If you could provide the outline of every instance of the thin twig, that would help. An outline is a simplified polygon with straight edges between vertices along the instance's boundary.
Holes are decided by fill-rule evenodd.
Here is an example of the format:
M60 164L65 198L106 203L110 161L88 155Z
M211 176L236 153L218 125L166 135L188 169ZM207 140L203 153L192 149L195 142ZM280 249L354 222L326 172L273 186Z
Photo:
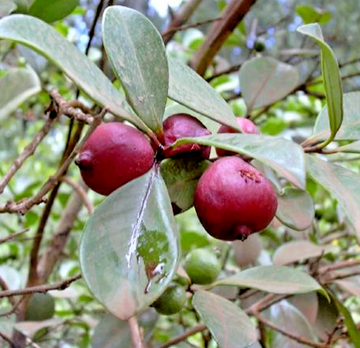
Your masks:
M38 146L49 132L59 117L60 115L59 113L55 118L51 117L52 113L48 113L46 118L45 123L41 130L37 133L32 141L27 145L23 151L17 158L13 163L10 168L6 174L0 182L0 194L3 192L8 183L11 179L21 167L26 160L32 155L33 155L35 151Z
M136 316L132 316L128 321L129 326L131 335L132 343L132 347L135 348L144 348L142 335L141 334L137 318Z
M221 14L222 19L213 23L203 43L200 48L195 54L190 65L201 77L205 74L207 68L211 63L214 57L220 49L225 41L243 18L247 14L251 7L257 0L232 0L226 7Z
M274 324L258 312L257 313L256 311L252 313L257 319L270 328L294 340L302 344L305 344L312 347L319 348L331 348L328 344L320 342L320 343L310 340L294 334Z
M348 260L336 263L331 265L325 266L319 269L319 274L323 275L324 274L330 271L338 270L340 269L352 267L360 265L360 259L355 259L357 260Z
M207 78L206 79L207 82L209 82L216 78L221 76L224 75L235 72L239 72L238 71L241 67L243 63L244 62L240 63L218 72Z
M63 290L67 288L73 282L81 278L81 274L80 274L67 279L53 284L45 285L41 285L32 287L24 288L26 289L11 290L1 291L0 294L0 298L11 297L15 296L22 295L37 293L43 293L47 292L51 290Z
M160 348L166 348L171 347L171 346L183 341L187 338L193 335L206 329L207 328L206 325L202 324L199 324L181 334L173 338L164 344L159 347Z
M206 24L211 23L217 21L221 19L221 17L217 17L215 18L209 19L188 24L183 25L176 27L172 27L163 32L161 35L164 37L170 34L175 32L187 30L187 29L197 27Z
M14 303L12 308L8 311L0 314L0 317L4 317L7 316L7 317L16 312L18 308L25 298L26 297L21 297L18 301ZM11 297L10 297L9 300L13 298Z
M162 37L165 44L169 43L177 31L176 28L179 28L187 22L191 16L195 11L202 1L203 0L190 0L185 3L180 9L178 14L173 13L171 8L169 6L169 12L172 18L168 28L165 32L162 33Z
M15 345L11 339L4 334L0 332L0 336L2 339L10 344L10 347L15 347Z
M0 240L0 244L4 243L19 236L20 235L21 235L29 231L31 229L27 228L21 231L10 235L1 239Z
M0 213L18 213L23 215L29 211L34 205L39 204L46 201L45 195L56 185L61 177L65 172L73 161L83 145L87 140L93 131L100 123L102 118L106 112L106 109L102 109L104 110L98 115L94 117L94 121L91 125L88 131L82 139L76 146L72 152L69 156L63 163L55 174L49 178L46 182L41 188L33 197L25 199L17 203L12 201L8 201L5 205L0 207Z
M67 183L68 184L72 187L74 188L74 189L78 194L81 198L90 215L94 212L94 207L92 203L88 197L86 191L82 186L77 183L76 183L66 176L63 176L60 180Z

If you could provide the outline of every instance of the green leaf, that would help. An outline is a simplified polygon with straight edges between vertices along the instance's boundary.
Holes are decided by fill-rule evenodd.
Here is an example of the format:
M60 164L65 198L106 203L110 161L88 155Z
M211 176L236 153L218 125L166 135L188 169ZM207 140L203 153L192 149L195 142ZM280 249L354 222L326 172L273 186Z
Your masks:
M167 187L172 204L179 208L182 213L192 207L194 198L195 190L198 181L203 172L210 166L210 162L205 160L201 161L198 159L185 158L187 159L178 158L180 159L169 159L161 163L161 173Z
M247 156L252 157L274 169L289 181L299 188L305 188L305 166L304 153L302 147L291 141L282 138L278 138L260 135L248 134L239 134L234 133L230 134L219 134L195 138L184 138L177 141L173 147L188 143L199 143L197 144L212 146L239 153Z
M179 261L179 247L177 231L165 185L162 178L154 169L146 174L128 183L114 192L98 207L85 226L80 247L80 262L84 279L93 295L115 316L122 320L126 320L146 308L156 300L167 287L175 272Z
M311 325L314 326L317 318L319 308L318 293L314 292L310 292L310 293L303 294L299 294L292 296L288 298L287 299L288 302L299 310L304 316Z
M230 285L244 287L254 288L259 290L277 294L294 294L305 293L313 291L321 291L325 296L326 293L314 278L303 272L290 267L280 266L272 266L262 266L251 268L236 274L228 278L223 279L212 284L211 287L222 285Z
M346 327L347 327L350 338L355 348L360 348L360 332L355 323L350 312L349 311L334 295L330 293L331 297L331 299L335 304L339 312L340 313L341 313L344 318L344 322Z
M242 95L248 108L248 112L253 109L269 105L284 98L295 89L299 82L299 75L297 69L290 65L281 62L269 57L258 57L247 61L240 67L240 83Z
M131 122L147 132L147 128L140 119L125 109L127 106L124 99L117 89L112 84L98 67L49 25L38 19L27 15L11 15L0 20L0 38L15 41L31 48L43 55L51 61L65 73L85 92L95 101L101 105L108 107L109 111L118 116Z
M330 12L321 10L307 5L298 5L296 8L296 12L302 19L305 25L306 24L318 22L320 24L326 24L331 18Z
M147 126L158 134L162 132L162 118L165 108L168 91L168 83L169 77L167 59L163 41L159 33L150 20L140 13L127 7L119 6L111 6L105 10L103 19L102 28L104 44L108 58L117 76L121 82L128 101L134 110Z
M279 265L283 265L306 259L312 258L319 257L326 254L334 247L333 245L327 246L319 246L315 244L305 240L299 241L294 241L286 243L280 246L275 252L273 256L273 260L274 264Z
M343 208L346 215L356 231L358 241L360 241L360 201L358 198L360 195L360 179L359 174L338 165L324 161L313 155L307 155L307 161L308 165L307 168L308 172L317 183L322 186L332 194L333 194Z
M266 315L271 322L292 334L314 341L316 341L316 337L312 327L302 313L294 306L285 300L284 300L271 306L267 311ZM301 344L289 337L275 331L273 333L271 345L270 347L275 348L283 347L292 348L308 348L308 345Z
M240 131L239 127L237 124L236 119L230 107L220 95L202 78L191 69L185 65L179 62L175 58L168 57L169 69L169 89L168 96L173 100L215 121L229 126Z
M0 4L0 18L8 15L14 11L17 7L16 3L13 2L15 1L9 0L2 0L2 2Z
M244 311L228 300L212 293L204 291L197 291L193 297L192 304L208 328L219 347L234 348L246 348L257 341L257 332L256 328Z
M335 139L338 140L356 140L360 139L360 91L354 92L347 93L343 95L343 121L341 127L337 133ZM325 106L318 116L315 124L313 133L315 134L312 138L321 140L326 138L329 134L329 117L328 108L329 107Z
M37 75L34 71L25 69L12 69L5 74L0 80L0 120L4 119L7 116L12 112L16 110L17 107L29 98L34 95L41 91L41 86L40 81Z
M132 340L129 325L127 321L122 321L110 314L105 314L101 319L95 328L92 336L91 343L91 348L123 348L132 346ZM152 308L140 314L138 319L141 329L144 330L144 342L148 341L157 321L158 317L157 313Z
M318 296L318 312L314 328L317 335L321 340L326 341L328 337L328 332L332 332L337 322L338 316L339 318L339 313L333 301L329 302L324 296Z
M282 192L278 197L278 208L276 213L276 217L284 224L289 227L295 230L301 231L306 229L311 226L315 213L313 201L309 193L305 191L290 187L285 187Z
M79 2L79 0L35 0L30 7L28 14L49 23L65 18L67 16L75 9Z
M342 123L343 117L343 103L342 84L337 61L333 51L330 47L324 40L321 28L318 23L310 24L302 26L297 29L299 32L312 38L321 48L321 64L328 109L329 120L331 133L330 137L320 146L324 147L333 140Z

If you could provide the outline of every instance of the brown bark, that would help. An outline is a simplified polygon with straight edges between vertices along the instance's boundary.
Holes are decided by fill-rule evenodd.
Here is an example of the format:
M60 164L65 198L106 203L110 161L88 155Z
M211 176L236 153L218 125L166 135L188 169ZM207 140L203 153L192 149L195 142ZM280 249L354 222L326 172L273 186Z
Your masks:
M256 0L233 0L224 10L221 14L221 19L213 24L210 29L203 44L196 53L189 65L201 76L204 75L207 68L210 64L216 54L220 49L225 41L236 27L242 20Z

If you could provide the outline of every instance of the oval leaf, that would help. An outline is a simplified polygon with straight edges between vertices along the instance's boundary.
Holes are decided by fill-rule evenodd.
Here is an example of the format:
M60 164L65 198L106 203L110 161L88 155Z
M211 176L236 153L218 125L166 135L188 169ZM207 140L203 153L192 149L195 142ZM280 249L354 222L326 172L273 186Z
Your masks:
M165 185L160 175L152 170L146 174L130 182L113 193L99 206L89 220L85 227L80 247L80 262L84 279L95 297L115 316L122 320L128 319L154 302L166 288L175 272L179 261L179 251L177 231Z
M309 292L311 293L302 294L298 294L294 296L288 297L287 301L297 308L304 316L311 325L314 326L316 321L317 316L319 307L318 294L314 292Z
M316 341L316 337L313 331L312 327L301 312L295 307L285 300L282 301L271 306L267 312L267 316L271 322L292 334L311 340ZM306 348L311 346L300 343L294 340L289 337L275 331L274 330L270 347L275 348L283 347L290 348Z
M41 84L37 74L33 71L25 69L14 69L7 72L0 80L0 120L4 119L7 116L12 112L16 110L17 107L29 98L34 95L41 91Z
M323 143L323 147L330 143L334 138L342 123L343 117L343 103L342 84L338 64L334 53L328 44L324 40L321 28L318 23L303 25L297 29L301 33L310 37L321 47L321 64L324 83L325 93L327 101L328 113L331 133L329 138Z
M17 5L13 2L15 1L9 0L2 0L0 4L0 18L8 15L14 11L17 7Z
M343 208L349 220L356 230L358 242L360 240L360 201L358 198L360 195L360 179L359 174L338 165L328 162L326 162L313 155L307 155L307 162L308 164L307 169L312 178L320 185L333 194Z
M289 187L287 187L283 189L283 192L278 197L278 208L276 213L276 217L284 224L292 229L301 231L306 229L311 226L315 213L313 201L309 193L305 191Z
M210 331L213 337L220 347L233 348L246 348L257 341L257 332L256 328L247 315L240 308L230 301L212 293L204 291L197 291L193 297L192 304Z
M175 142L174 147L187 143L196 143L215 147L240 153L256 159L261 162L269 166L278 172L282 176L299 188L305 188L305 166L304 153L302 147L295 143L286 139L260 135L248 134L217 134L208 136L195 138L184 138Z
M304 260L311 258L319 257L329 252L335 246L319 246L308 241L303 240L301 241L294 241L286 243L281 246L276 250L274 254L273 259L274 264L279 265L284 265L292 263L297 261Z
M146 132L147 128L139 118L125 109L127 106L124 99L117 89L112 84L98 67L72 44L65 39L51 26L36 18L25 15L11 15L0 20L0 38L14 41L25 45L33 49L47 58L57 66L65 73L85 92L94 100L102 106L107 107L113 114L131 122Z
M168 91L168 81L169 77L167 61L164 44L162 39L159 33L150 20L140 13L127 7L119 6L111 6L105 10L102 24L104 45L107 55L112 66L124 89L128 101L134 110L147 126L158 134L162 132L162 118L164 113Z
M342 125L340 129L337 133L335 139L338 140L358 140L360 137L360 91L356 92L347 93L343 95L343 120ZM329 115L328 108L329 107L325 106L318 116L314 127L314 131L315 136L311 137L317 139L322 140L329 136Z
M235 117L230 107L225 101L207 82L191 69L185 65L179 62L175 58L168 57L169 69L169 97L180 104L184 105L193 110L215 121L229 126L240 131L240 130Z
M254 288L259 290L277 294L290 294L305 293L318 290L323 292L325 295L325 292L314 278L305 273L293 268L281 266L274 266L261 266L252 268L238 273L228 278L223 279L212 284L211 287L222 285L230 285L244 287Z
M28 14L35 17L42 19L42 20L50 23L64 18L67 16L75 9L79 2L79 0L35 0L32 4L29 10Z
M167 187L173 207L176 211L180 209L179 213L187 210L193 206L195 190L198 181L203 172L209 167L210 163L209 161L199 161L199 159L193 159L189 158L183 159L169 159L161 163L161 173Z
M269 57L258 57L247 61L240 67L240 83L242 95L248 108L248 112L253 109L269 105L283 98L293 91L299 82L299 75L297 70L292 66L281 62Z
M91 341L91 348L123 348L132 346L132 340L129 325L127 321L122 321L110 314L105 314L101 319L95 329ZM147 341L155 326L158 316L155 310L151 309L146 311L139 316L139 323L142 330L144 330L144 341ZM142 324L143 318L145 318L147 322Z

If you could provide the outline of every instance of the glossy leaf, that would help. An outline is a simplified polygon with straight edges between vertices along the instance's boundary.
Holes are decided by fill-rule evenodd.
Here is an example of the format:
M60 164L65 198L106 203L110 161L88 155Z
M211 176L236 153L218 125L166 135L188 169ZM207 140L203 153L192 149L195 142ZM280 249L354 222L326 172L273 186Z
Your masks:
M317 293L313 292L309 292L311 293L302 294L298 294L290 297L286 300L298 309L312 326L315 324L318 312L319 304L318 297Z
M240 83L242 95L248 108L248 112L253 109L269 105L285 97L295 89L299 82L299 75L297 70L292 66L281 62L269 57L258 57L247 61L240 67Z
M333 194L343 208L346 215L356 230L358 240L360 241L360 201L358 198L360 195L360 179L359 174L338 165L324 161L313 155L308 155L307 158L308 167L308 172L317 183L322 186L332 194Z
M111 6L105 10L102 25L102 30L105 49L110 62L124 89L128 101L136 113L144 122L148 127L157 133L161 133L162 129L162 119L166 103L168 91L168 81L169 77L167 61L164 44L162 39L159 33L150 20L140 13L130 8L121 6Z
M356 140L360 139L360 92L355 92L347 93L343 95L343 121L341 127L337 133L335 139L338 140ZM316 134L311 138L322 140L329 136L329 117L328 108L329 107L325 106L318 116L315 124L313 133Z
M316 321L314 328L317 335L321 340L326 340L328 337L328 333L333 331L337 321L339 314L338 310L333 300L329 302L325 297L318 295L318 313Z
M342 84L337 61L334 53L330 47L324 40L321 29L318 23L304 25L298 28L299 32L312 38L321 48L321 65L327 103L330 128L331 133L329 138L323 143L323 147L330 143L334 138L342 123L343 119L343 103Z
M230 107L225 101L207 82L191 69L185 65L179 62L175 58L168 57L169 69L169 89L168 96L173 100L215 121L229 126L235 129L239 129L234 115Z
M304 153L302 147L291 141L281 138L250 134L236 134L219 134L196 138L184 138L175 142L174 147L187 143L195 143L212 146L240 153L252 157L274 169L282 176L299 188L305 188L305 168Z
M293 334L309 340L316 341L316 337L310 324L299 310L288 302L284 300L271 306L267 312L267 316L271 322L285 330ZM288 348L306 348L310 346L302 344L294 340L289 337L275 331L273 333L273 338L270 347L273 348L285 347Z
M286 187L278 197L278 208L276 213L276 217L284 224L292 229L301 231L306 229L311 226L315 213L313 201L309 193L305 191L290 187Z
M238 306L224 298L209 292L203 291L197 291L193 297L192 304L208 328L219 347L234 348L246 348L257 341L257 332L256 328L249 318Z
M305 240L299 241L293 241L283 244L276 250L274 254L273 259L274 264L279 265L284 265L292 263L297 261L304 260L311 258L315 258L327 253L335 246L319 246L315 244Z
M33 71L25 69L14 69L7 72L0 80L0 120L4 119L7 116L12 112L16 110L17 107L29 98L34 95L41 91L41 86L40 81L36 73Z
M109 111L115 115L125 119L131 122L143 130L147 130L147 128L140 119L125 109L128 108L123 97L96 65L59 34L53 27L38 19L27 15L11 15L0 20L0 38L15 41L31 48L43 55L56 65L85 92L95 101L100 105L108 107Z
M8 0L2 0L0 4L0 18L8 15L14 11L17 7L16 3L14 1Z
M161 163L161 173L167 187L172 204L182 212L186 211L193 206L194 195L196 186L199 179L203 172L207 169L211 162L204 160L202 161L198 159L180 159L169 159Z
M296 8L296 12L302 19L305 25L306 24L318 22L320 24L326 24L331 18L330 12L321 10L307 5L298 5Z
M132 340L129 325L127 321L122 321L110 314L105 314L101 319L95 328L92 336L91 343L91 348L123 348L132 346ZM146 342L154 329L158 316L154 309L150 309L139 315L138 319L141 329L144 330L144 341ZM146 322L143 322L145 318Z
M253 288L271 293L282 294L290 294L305 293L313 291L322 291L325 295L325 292L314 278L303 272L289 267L279 266L260 266L258 267L254 267L238 273L228 278L223 279L212 284L211 286L228 285Z
M28 14L35 17L39 18L44 21L50 23L64 18L67 16L75 9L79 2L79 0L35 0L30 7Z
M360 332L355 323L350 312L349 311L335 296L331 295L331 298L334 302L339 312L344 318L344 323L347 329L352 343L353 343L354 347L355 348L360 348Z
M163 180L155 170L151 170L146 174L132 181L115 191L98 207L85 226L80 247L80 262L84 279L93 294L112 314L120 319L125 320L144 309L154 302L166 288L177 268L179 257L178 237L170 203Z

